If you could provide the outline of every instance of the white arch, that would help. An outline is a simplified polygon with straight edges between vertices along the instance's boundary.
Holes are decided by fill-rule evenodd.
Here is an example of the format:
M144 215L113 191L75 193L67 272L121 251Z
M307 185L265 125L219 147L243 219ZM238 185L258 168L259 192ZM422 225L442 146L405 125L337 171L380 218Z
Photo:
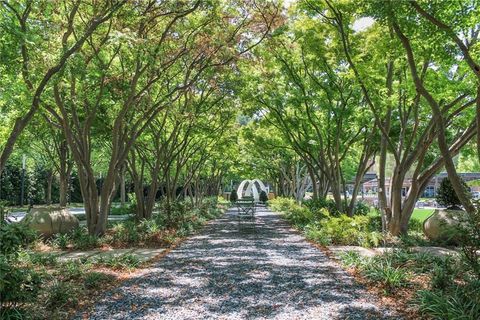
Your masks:
M247 187L245 191L245 196L251 196L253 195L254 200L258 202L259 200L259 191L255 183L258 183L261 191L265 191L267 194L267 190L264 184L261 180L258 179L250 180L247 179L242 181L237 189L237 193L238 199L242 199L243 197L245 185L247 185Z
M238 199L241 199L243 196L243 191L245 184L250 183L250 180L243 180L237 189L237 193Z
M266 191L264 192L267 193L267 191L266 187L262 181L258 179L254 179L253 182L257 182L259 184L262 191Z
M258 202L259 200L259 193L257 188L254 182L250 185L252 185L252 191L254 200Z

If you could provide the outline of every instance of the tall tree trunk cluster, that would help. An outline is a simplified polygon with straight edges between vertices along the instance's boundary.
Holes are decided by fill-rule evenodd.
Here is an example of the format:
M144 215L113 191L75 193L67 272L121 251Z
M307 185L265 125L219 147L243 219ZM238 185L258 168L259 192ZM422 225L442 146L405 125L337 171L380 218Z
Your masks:
M462 92L451 101L443 101L441 105L426 87L424 81L430 62L428 56L421 64L420 71L409 39L402 31L393 11L390 14L390 39L399 41L403 47L407 61L406 65L392 59L386 65L386 106L379 105L366 84L366 75L362 74L357 67L361 62L352 59L349 36L342 13L329 0L325 1L334 18L332 23L339 33L347 60L356 77L368 105L381 132L378 187L379 204L382 215L383 229L394 235L405 234L417 201L434 175L445 168L456 192L467 212L475 210L463 187L452 160L460 151L478 132L478 118L450 139L445 128L449 128L455 119L471 106L476 104L479 98L478 93L474 98ZM458 39L450 28L422 9L414 0L410 4L422 15L442 30L451 35L453 40L459 47L474 72L477 65L473 60L468 58L468 48ZM407 92L401 85L409 81L416 88L416 94L412 101L406 100ZM427 120L420 117L420 109L424 101L430 106L433 117ZM441 155L433 161L427 162L428 153L436 141ZM386 170L388 153L394 157L393 166L389 181L389 191L386 187L386 179L389 174ZM400 133L396 137L392 130L392 114L399 114ZM398 99L398 103L392 104L394 93L393 85L394 81L400 92L394 94ZM404 196L404 182L411 181L408 191ZM406 69L410 71L407 77Z

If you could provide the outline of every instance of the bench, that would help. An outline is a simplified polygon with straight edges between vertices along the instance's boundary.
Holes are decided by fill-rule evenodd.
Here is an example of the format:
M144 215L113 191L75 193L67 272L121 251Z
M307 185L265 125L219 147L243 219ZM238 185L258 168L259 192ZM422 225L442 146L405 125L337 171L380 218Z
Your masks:
M239 219L243 217L252 218L254 218L256 207L255 202L253 198L243 198L236 201L236 205L238 210L238 215Z

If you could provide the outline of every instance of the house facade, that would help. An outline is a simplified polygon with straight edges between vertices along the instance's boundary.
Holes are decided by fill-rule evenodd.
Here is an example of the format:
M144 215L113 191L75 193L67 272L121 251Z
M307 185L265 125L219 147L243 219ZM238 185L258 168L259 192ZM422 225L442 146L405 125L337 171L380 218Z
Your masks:
M422 197L428 198L432 198L436 196L438 188L440 187L442 180L448 176L446 172L444 172L436 175L430 180L428 184L423 193ZM364 195L372 195L378 193L378 179L376 174L369 173L367 177L374 177L371 179L364 179L365 181L362 185L362 190ZM476 172L474 173L459 173L459 176L466 182L476 181L480 181L480 172ZM410 188L412 183L412 179L405 179L403 184L402 191L403 195L407 194ZM389 196L390 184L390 178L386 178L385 185L387 192L387 196ZM480 192L480 186L470 186L471 192Z

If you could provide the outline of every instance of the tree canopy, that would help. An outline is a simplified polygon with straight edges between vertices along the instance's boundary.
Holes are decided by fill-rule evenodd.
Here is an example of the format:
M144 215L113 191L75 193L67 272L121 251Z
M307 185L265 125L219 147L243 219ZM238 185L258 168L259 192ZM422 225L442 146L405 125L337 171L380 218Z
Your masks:
M433 176L445 169L462 206L471 211L473 207L456 170L477 170L480 162L480 127L479 7L477 1L320 1L300 0L295 2L257 1L124 1L64 0L56 2L38 0L4 1L0 5L0 120L0 166L1 178L0 197L14 203L23 154L27 156L32 181L31 190L45 190L29 196L39 202L66 204L74 188L84 201L89 232L103 235L112 203L119 194L123 203L129 188L138 218L149 218L159 198L169 204L180 198L190 198L195 202L233 187L241 178L258 177L269 182L276 193L302 200L308 190L316 200L331 196L338 211L354 216L365 173L375 171L378 177L378 206L382 213L384 230L396 234L405 233L415 204ZM409 191L404 195L403 184L411 180Z

